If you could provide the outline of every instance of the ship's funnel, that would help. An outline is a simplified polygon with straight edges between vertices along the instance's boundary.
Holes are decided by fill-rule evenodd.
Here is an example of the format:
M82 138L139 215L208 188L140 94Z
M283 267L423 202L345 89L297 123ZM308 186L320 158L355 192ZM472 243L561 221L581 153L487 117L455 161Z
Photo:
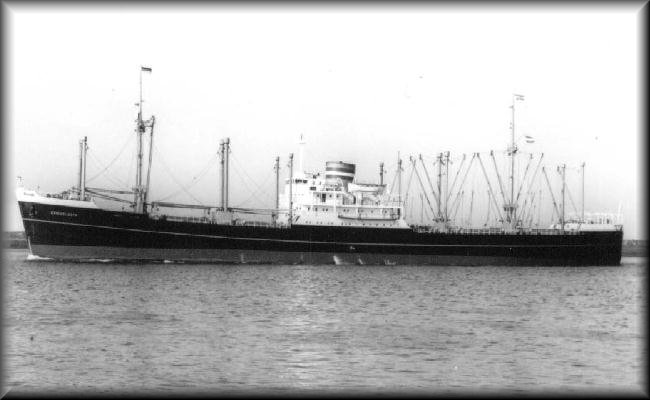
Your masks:
M355 171L356 167L355 164L347 163L339 161L327 161L326 164L326 183L331 184L335 184L340 180L346 188L347 184L353 181L355 175Z

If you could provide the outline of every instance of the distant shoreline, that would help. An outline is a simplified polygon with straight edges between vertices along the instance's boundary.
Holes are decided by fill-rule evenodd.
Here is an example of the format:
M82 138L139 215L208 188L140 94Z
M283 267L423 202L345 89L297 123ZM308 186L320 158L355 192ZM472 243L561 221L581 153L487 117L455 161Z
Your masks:
M27 249L28 247L27 242L25 238L25 231L5 231L3 235L3 248L8 249Z
M622 256L625 257L648 257L647 246L645 245L640 246L636 245L626 245L624 240L624 242L622 250Z
M627 257L648 257L647 246L647 240L623 240L622 256ZM27 242L24 235L24 231L15 231L11 232L4 232L3 242L3 247L6 249L27 249L28 247Z

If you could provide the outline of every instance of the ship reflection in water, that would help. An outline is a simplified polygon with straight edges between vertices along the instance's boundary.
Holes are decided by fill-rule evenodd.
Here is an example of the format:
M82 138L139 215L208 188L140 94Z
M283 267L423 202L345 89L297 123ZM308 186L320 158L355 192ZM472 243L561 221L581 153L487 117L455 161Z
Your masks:
M334 393L425 392L430 393L528 391L601 391L641 389L641 368L644 357L641 317L646 300L643 289L647 268L647 258L624 258L620 267L477 267L250 265L69 263L25 260L25 251L8 251L6 257L5 381L13 394L38 392L149 393L289 393L307 391Z

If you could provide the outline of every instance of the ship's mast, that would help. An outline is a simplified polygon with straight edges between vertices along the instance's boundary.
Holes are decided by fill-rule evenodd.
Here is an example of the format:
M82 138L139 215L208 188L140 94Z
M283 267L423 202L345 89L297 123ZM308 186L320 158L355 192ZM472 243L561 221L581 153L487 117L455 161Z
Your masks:
M279 214L279 176L280 162L280 158L278 155L275 160L274 171L275 169L276 177L276 183L275 210L275 214L273 215L273 219L274 225L277 224L277 218Z
M78 183L77 187L79 199L82 200L81 194L83 167L83 140L79 140L79 166L78 179Z
M87 143L87 137L85 136L82 142L82 171L83 169L80 190L80 200L84 201L85 199L86 177L86 164L87 148L88 150Z
M582 193L581 198L582 196L581 207L581 223L585 223L584 215L585 203L585 163L584 161L581 165L582 179Z
M562 226L562 231L564 231L564 192L566 189L566 164L561 164L563 165L559 168L562 172L562 215L560 218L560 223Z
M225 178L224 175L224 161L225 163L224 154L224 140L222 139L219 146L219 152L218 152L220 160L220 207L222 211L225 210L224 195Z
M142 141L143 134L145 129L142 116L142 101L143 103L142 94L142 69L141 67L139 83L140 93L138 106L139 106L136 129L137 139L137 163L135 193L135 208L134 210L137 214L142 212L142 161L143 156Z
M511 132L511 139L510 154L511 158L510 179L511 190L510 195L510 207L514 206L513 202L514 198L514 167L516 147L515 140L515 95L513 95L512 104L511 109L512 109ZM512 208L509 211L509 219L511 223L514 212Z
M153 133L154 133L155 118L153 115L150 120L150 137L148 155L148 161L147 176L145 188L144 193L144 198L143 202L144 206L144 211L146 212L147 203L149 194L150 182L151 171L152 159Z
M384 169L384 163L382 162L380 162L379 166L380 172L379 170L380 181L380 185L383 185Z
M289 173L289 217L288 222L290 226L292 222L293 210L293 198L292 194L293 180L293 153L289 153L289 165L288 163L290 175Z
M398 171L397 170L398 176L398 207L401 207L401 184L402 178L401 180L402 165L402 161L400 157L400 152L398 152L398 163L397 167Z
M139 213L146 213L146 208L145 204L146 194L145 194L148 189L143 186L142 172L143 162L143 138L148 122L152 127L153 120L144 122L143 117L143 102L144 102L142 94L142 72L152 72L152 68L141 66L139 81L140 96L138 105L139 109L138 114L136 130L137 138L137 159L136 182L134 190L134 212Z
M224 193L225 211L229 211L229 163L230 143L230 139L226 137L224 144L224 153L225 165L224 174L225 182Z
M516 209L517 207L515 203L514 192L514 188L515 184L514 180L515 158L517 150L515 139L515 105L517 100L522 101L524 100L524 96L519 94L512 94L512 103L511 107L512 111L511 132L511 142L508 150L511 159L510 172L510 199L509 204L503 205L506 212L506 219L510 224L512 229L515 229L517 224L516 215Z
M448 150L445 154L445 192L444 213L444 222L446 225L449 220L448 213L448 204L447 200L448 198L448 194L449 186L448 188L449 178L449 161L450 153Z
M442 207L441 203L442 199L442 178L441 180L442 172L442 161L443 153L439 153L437 159L438 157L438 172L437 189L438 193L437 210L439 219L441 220L442 214Z
M299 148L300 152L299 169L299 173L303 173L304 171L304 148L306 143L302 134L300 136Z

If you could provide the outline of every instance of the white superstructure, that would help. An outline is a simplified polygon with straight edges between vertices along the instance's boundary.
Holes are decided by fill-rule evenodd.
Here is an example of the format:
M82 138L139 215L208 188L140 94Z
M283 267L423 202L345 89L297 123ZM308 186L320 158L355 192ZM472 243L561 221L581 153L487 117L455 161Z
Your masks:
M577 215L573 215L569 217L564 225L564 230L575 231L610 231L622 229L621 216L616 214L606 213L586 213L583 220ZM551 225L551 229L562 229L562 225L558 223Z
M387 185L354 183L354 165L340 162L328 162L326 172L317 173L299 172L293 176L293 183L286 179L284 183L284 192L280 199L280 210L288 210L290 206L289 193L292 192L292 225L344 226L357 227L398 228L410 228L404 219L404 210L398 202L390 198L390 194ZM288 212L282 212L279 217L279 223L288 224ZM294 186L289 189L290 183Z
M92 199L80 200L76 194L69 192L65 192L61 194L41 194L34 190L29 190L19 186L15 191L16 197L19 202L27 202L70 207L81 208L90 208L97 209L98 207Z

